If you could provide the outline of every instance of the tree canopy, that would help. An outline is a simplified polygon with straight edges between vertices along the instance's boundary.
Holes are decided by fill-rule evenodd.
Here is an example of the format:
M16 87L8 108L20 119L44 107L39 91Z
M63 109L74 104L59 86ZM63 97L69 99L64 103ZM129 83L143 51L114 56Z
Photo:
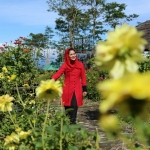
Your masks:
M47 0L48 7L49 7L48 11L53 12L57 12L60 17L56 19L56 25L55 29L62 33L62 38L69 42L73 42L75 38L84 37L89 36L90 35L95 37L95 40L100 40L102 35L103 34L107 32L107 28L115 28L117 24L118 25L123 23L126 22L126 23L138 17L136 14L126 15L124 11L125 10L127 6L124 4L119 4L116 2L106 3L106 1L104 0L53 0Z

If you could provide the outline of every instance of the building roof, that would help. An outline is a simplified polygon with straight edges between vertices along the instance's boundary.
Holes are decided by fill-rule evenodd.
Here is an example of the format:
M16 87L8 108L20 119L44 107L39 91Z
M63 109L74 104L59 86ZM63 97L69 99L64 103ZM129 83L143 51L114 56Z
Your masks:
M146 50L149 46L150 48L150 20L146 20L148 21L142 23L135 27L140 31L143 31L145 33L143 37L143 38L147 40L148 44L146 46Z
M52 63L47 65L42 68L44 70L58 70L63 63L64 62L52 62Z

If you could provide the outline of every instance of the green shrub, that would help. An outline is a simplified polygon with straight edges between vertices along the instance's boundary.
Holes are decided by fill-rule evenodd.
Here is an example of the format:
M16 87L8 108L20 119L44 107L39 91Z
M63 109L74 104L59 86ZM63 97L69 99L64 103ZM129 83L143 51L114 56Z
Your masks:
M101 96L99 92L97 91L96 86L98 83L104 81L105 79L109 79L108 78L107 72L97 70L97 69L92 68L88 70L87 70L86 74L87 78L87 88L88 96L87 94L88 99L92 100L93 101L97 101L101 99Z
M150 56L149 52L146 56L147 60L143 62L139 63L139 71L141 72L145 72L150 71Z

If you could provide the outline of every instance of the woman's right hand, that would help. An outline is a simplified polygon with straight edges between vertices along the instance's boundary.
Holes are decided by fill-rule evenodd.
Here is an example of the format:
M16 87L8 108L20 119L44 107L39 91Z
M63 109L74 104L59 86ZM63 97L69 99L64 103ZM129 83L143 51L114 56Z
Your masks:
M87 92L83 92L83 96L84 98L87 94Z

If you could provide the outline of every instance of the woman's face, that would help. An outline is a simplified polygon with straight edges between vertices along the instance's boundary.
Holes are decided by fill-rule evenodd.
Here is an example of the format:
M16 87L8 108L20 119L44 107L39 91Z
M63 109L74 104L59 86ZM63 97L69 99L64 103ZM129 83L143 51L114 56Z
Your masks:
M70 60L76 60L76 54L74 50L70 50L69 52L69 56Z

